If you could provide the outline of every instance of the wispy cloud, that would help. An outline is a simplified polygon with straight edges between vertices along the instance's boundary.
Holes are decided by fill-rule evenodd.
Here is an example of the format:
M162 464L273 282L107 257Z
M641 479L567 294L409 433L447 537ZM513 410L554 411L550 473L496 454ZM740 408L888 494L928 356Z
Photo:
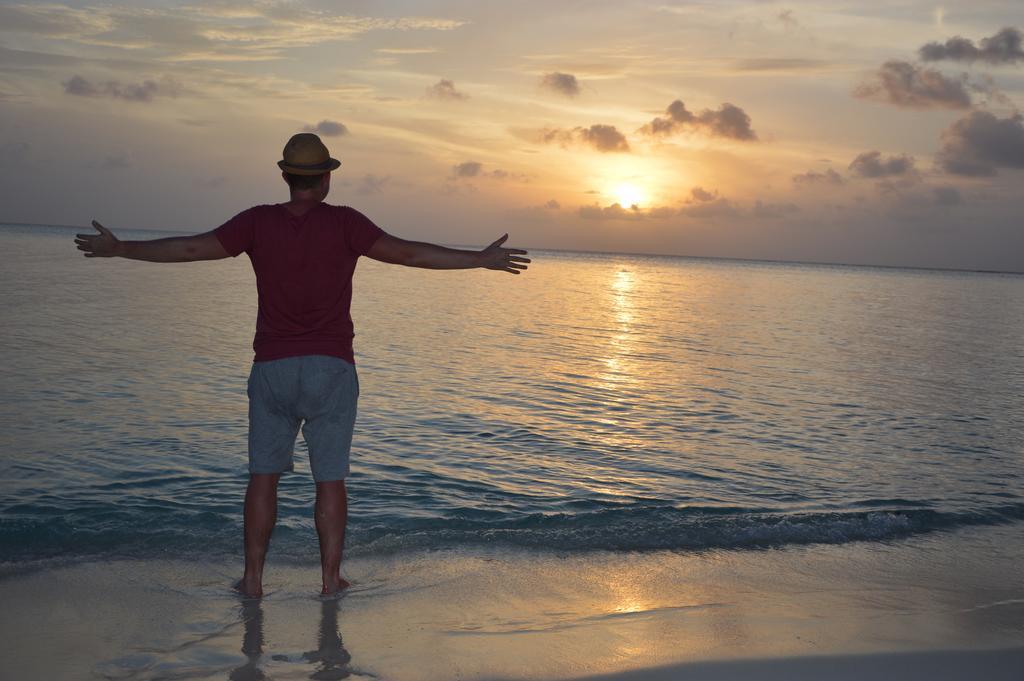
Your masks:
M107 97L135 102L150 102L158 95L177 96L180 88L173 80L165 80L162 85L152 80L146 80L140 83L129 83L125 84L118 81L108 81L101 83L95 83L75 73L69 80L62 83L65 94L89 97Z
M823 71L835 68L835 64L826 60L810 58L789 58L757 57L737 60L732 62L732 68L737 71L749 72L794 73L813 71Z
M342 15L283 0L265 0L250 5L223 3L202 3L164 8L121 5L72 6L63 4L25 4L0 6L0 30L26 35L38 35L88 45L144 53L170 60L237 60L282 58L296 48L315 46L330 41L348 40L370 31L451 30L465 23L457 20L421 17L382 18Z
M436 53L438 51L434 48L377 48L374 52L385 54L405 55L428 54Z

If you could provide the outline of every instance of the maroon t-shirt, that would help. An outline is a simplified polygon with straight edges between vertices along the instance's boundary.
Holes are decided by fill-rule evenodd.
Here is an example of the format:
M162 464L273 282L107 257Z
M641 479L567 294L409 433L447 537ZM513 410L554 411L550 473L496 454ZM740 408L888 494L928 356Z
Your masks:
M255 206L240 213L214 231L226 251L233 257L245 251L249 256L257 278L258 310L254 346L256 362L293 356L318 354L338 357L354 363L352 340L354 335L350 310L353 275L358 257L365 254L384 232L360 212L349 207L319 203L302 216L294 216L281 204Z

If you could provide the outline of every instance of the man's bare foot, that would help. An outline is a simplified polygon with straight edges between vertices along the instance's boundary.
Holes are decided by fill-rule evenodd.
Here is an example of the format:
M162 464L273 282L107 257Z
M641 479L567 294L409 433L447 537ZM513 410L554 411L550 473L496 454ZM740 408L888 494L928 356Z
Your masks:
M321 595L324 596L337 595L352 585L345 579L339 576L333 580L325 580L322 588Z
M263 594L262 586L260 582L253 580L248 580L244 577L240 580L233 587L235 591L245 598L261 598Z

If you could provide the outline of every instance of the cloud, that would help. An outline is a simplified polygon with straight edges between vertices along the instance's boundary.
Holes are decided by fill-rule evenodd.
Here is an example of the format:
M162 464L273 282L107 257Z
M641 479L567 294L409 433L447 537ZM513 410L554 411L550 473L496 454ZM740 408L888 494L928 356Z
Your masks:
M955 187L947 186L940 186L933 189L935 201L938 205L947 206L958 205L963 201L959 191Z
M612 125L595 124L587 128L577 128L577 133L582 140L602 152L629 152L629 146L625 136Z
M637 205L632 205L624 208L620 203L616 202L603 207L598 204L580 207L578 213L581 218L589 220L637 220L652 219L659 220L673 217L679 215L679 211L673 207L667 206L654 207L649 209L644 209Z
M33 6L29 5L8 5L0 7L0 22L6 31L63 38L71 38L77 35L102 32L105 23L96 15L76 10L68 6L54 5Z
M559 210L561 207L560 203L554 199L552 199L545 203L542 207L548 210Z
M690 191L689 197L685 200L685 205L675 213L682 216L713 220L719 217L734 217L739 216L741 211L733 202L726 198L721 197L718 190L709 191L700 186L693 186Z
M304 131L318 134L324 136L343 136L349 134L348 127L339 122L325 119L314 125L305 127Z
M799 58L785 58L758 57L741 59L732 62L732 68L737 71L768 72L784 73L789 72L799 73L809 71L825 71L835 66L835 63L819 59Z
M706 109L697 115L689 111L681 100L675 100L666 109L666 117L657 117L639 131L652 136L667 135L683 130L696 129L709 135L745 141L757 140L757 135L751 127L751 118L743 109L730 103L723 103L718 110Z
M482 163L475 161L467 161L458 164L452 167L452 172L450 179L457 180L461 178L488 178L496 180L503 180L511 178L516 179L525 179L525 176L507 171L502 169L496 169L488 171L484 170Z
M365 174L356 184L355 191L361 195L370 195L383 192L390 181L390 176L384 176L382 177L371 174Z
M595 124L588 127L578 127L571 129L545 129L538 134L538 141L545 143L558 143L564 146L574 143L579 143L591 146L597 150L605 153L616 152L630 152L630 147L626 138L615 126L602 124Z
M654 207L648 210L647 216L654 219L663 219L673 217L679 214L678 210L669 206L662 206L658 207Z
M799 211L799 207L792 203L774 203L764 202L759 199L757 199L752 209L753 216L766 219L776 219L791 215Z
M228 178L219 174L218 176L195 176L192 181L192 186L200 190L219 190L229 183Z
M699 186L694 186L690 191L691 199L687 202L697 202L701 203L711 201L718 197L718 192L717 190L710 192Z
M98 161L92 160L85 164L87 168L94 168L98 167L104 170L120 170L128 168L132 166L132 162L128 155L121 153L113 153L111 154L106 154Z
M801 24L796 18L792 10L787 9L782 11L777 15L777 19L788 29L794 29L801 28Z
M643 212L636 206L626 209L616 202L608 206L602 207L598 205L582 206L579 209L579 216L584 219L595 220L624 219L642 219L644 216Z
M77 74L70 79L62 83L66 94L89 97L108 97L136 102L150 102L158 94L177 95L177 89L173 81L167 80L171 87L162 87L152 80L147 80L137 84L123 84L117 81L108 81L101 84L96 84Z
M474 161L467 161L453 166L453 176L457 178L462 177L475 177L479 175L482 169L482 164Z
M691 191L691 196L677 214L684 216L711 220L721 217L736 217L747 216L763 219L776 219L791 215L799 211L799 207L792 203L772 203L757 199L748 212L725 197L720 197L718 192L709 192L699 187L693 187Z
M1024 169L1024 119L1018 112L1006 118L997 118L994 114L984 111L973 111L956 121L941 134L942 146L937 156L939 166L948 173L969 176L994 176L999 168Z
M74 75L70 80L63 83L66 94L85 96L99 96L101 93L93 84L84 78L78 75Z
M843 184L844 180L842 176L832 168L829 168L823 172L818 172L813 170L798 174L792 176L792 182L798 186L827 185L831 185L835 186Z
M979 61L995 65L1000 64L1013 64L1024 60L1024 50L1022 50L1022 32L1014 27L1005 27L995 34L980 41L980 47L975 45L973 41L959 36L948 39L945 43L933 42L926 44L918 50L923 61L951 60L971 63Z
M868 178L880 178L909 175L915 172L915 161L913 157L905 155L891 156L887 159L883 159L879 151L869 151L860 154L850 163L849 170L859 177Z
M554 72L543 75L541 82L541 87L545 88L564 95L571 97L577 96L580 92L579 84L575 76L571 74L558 72Z
M434 48L378 48L373 51L378 53L387 54L405 55L428 54L436 53L438 51Z
M739 209L728 199L724 197L698 203L694 203L683 207L679 212L680 215L691 217L707 219L714 219L720 217L731 217L739 215Z
M853 90L854 96L865 99L871 99L909 108L945 108L960 109L969 108L973 102L967 88L967 75L963 74L957 78L949 78L936 70L923 67L905 61L891 60L886 62L865 82Z
M0 145L0 162L6 161L21 162L27 160L31 151L31 145L24 141L13 141Z
M513 173L506 170L502 170L501 168L495 168L494 170L484 173L484 176L494 179L516 179L524 181L528 179L528 176L521 173Z
M456 101L468 99L468 95L457 90L452 80L442 79L435 84L427 88L427 96L433 98L447 100L456 100Z

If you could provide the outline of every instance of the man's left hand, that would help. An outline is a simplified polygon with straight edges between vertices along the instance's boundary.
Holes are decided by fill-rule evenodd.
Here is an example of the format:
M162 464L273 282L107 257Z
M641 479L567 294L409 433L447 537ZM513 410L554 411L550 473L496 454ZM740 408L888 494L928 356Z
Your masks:
M95 220L91 224L100 234L76 234L75 242L79 251L84 251L84 257L112 257L120 255L121 243L113 233Z

